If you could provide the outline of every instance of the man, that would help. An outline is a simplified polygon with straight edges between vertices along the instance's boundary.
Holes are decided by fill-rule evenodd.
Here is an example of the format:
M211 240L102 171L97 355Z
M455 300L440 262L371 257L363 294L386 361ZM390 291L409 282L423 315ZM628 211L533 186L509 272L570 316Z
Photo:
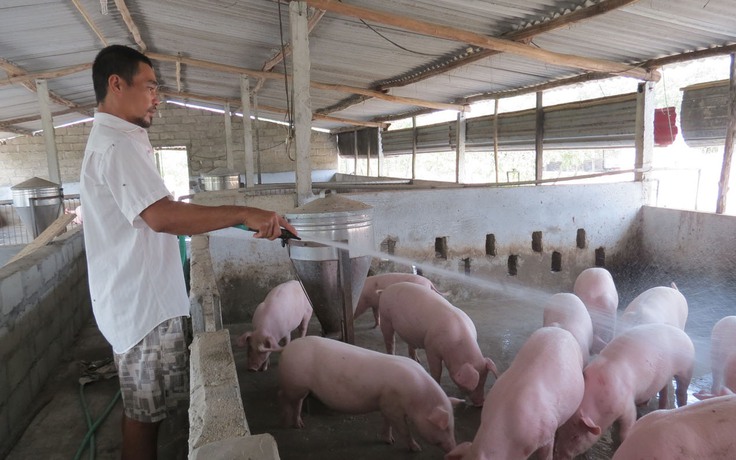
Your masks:
M273 212L245 206L203 206L173 201L155 166L152 149L147 133L159 103L157 92L158 85L151 61L135 49L113 44L99 52L93 64L93 84L98 105L86 149L81 172L81 197L89 281L93 310L99 329L112 346L120 380L124 409L122 424L123 441L122 459L156 459L158 427L170 408L182 401L188 401L188 368L183 317L189 316L189 301L187 297L176 235L202 233L241 224L258 231L253 236L272 240L280 236L282 227L296 234L295 229L282 217Z

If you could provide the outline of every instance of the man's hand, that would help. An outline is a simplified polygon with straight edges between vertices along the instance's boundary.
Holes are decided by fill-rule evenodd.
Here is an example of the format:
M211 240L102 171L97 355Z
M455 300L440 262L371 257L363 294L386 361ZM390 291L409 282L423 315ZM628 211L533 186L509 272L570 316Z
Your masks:
M264 210L259 208L247 207L244 210L244 225L249 228L256 231L253 237L260 238L264 238L273 240L281 236L281 228L288 230L295 235L299 236L296 230L292 225L288 223L284 217L272 211Z

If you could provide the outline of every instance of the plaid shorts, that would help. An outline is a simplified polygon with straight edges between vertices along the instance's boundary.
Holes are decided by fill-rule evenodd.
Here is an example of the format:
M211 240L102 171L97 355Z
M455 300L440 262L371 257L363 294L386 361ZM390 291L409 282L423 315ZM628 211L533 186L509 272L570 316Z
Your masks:
M151 423L160 421L167 417L167 412L188 407L189 399L189 376L187 343L185 329L187 325L185 317L175 317L161 323L132 348L123 354L114 354L115 362L118 372L125 415L132 420Z

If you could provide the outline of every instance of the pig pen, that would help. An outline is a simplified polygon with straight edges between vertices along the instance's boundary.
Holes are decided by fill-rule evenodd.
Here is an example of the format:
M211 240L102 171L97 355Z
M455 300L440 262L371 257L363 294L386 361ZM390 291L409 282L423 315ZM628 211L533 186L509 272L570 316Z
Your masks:
M550 294L571 291L576 274L592 265L604 266L611 271L619 293L619 314L636 295L651 287L675 282L689 302L690 312L686 329L696 347L696 370L689 394L710 386L710 329L720 317L736 313L732 303L736 295L732 274L734 218L644 206L646 188L640 183L587 186L535 187L511 190L449 190L413 193L413 200L399 192L354 194L349 197L375 207L374 223L377 253L371 268L375 274L392 271L410 272L413 267L391 260L391 253L416 262L442 291L451 291L447 299L470 315L478 331L478 341L484 355L493 359L501 372L507 369L524 340L543 323L541 305ZM378 439L382 421L380 414L350 415L335 413L310 396L304 403L304 429L285 428L280 425L276 378L278 355L274 354L267 372L247 372L245 351L234 345L235 338L249 328L253 310L272 286L296 277L284 252L274 243L249 240L233 245L236 236L230 230L210 235L209 252L219 292L224 326L229 332L242 402L250 434L267 433L274 436L281 459L358 459L393 458L442 459L442 451L417 439L424 451L411 454L399 440L391 447ZM472 440L480 421L480 409L462 404L455 409L455 430L457 442ZM373 328L373 316L367 312L355 322L355 345L384 352L381 331ZM586 456L594 460L612 457L611 435L605 435ZM441 384L450 396L463 397L444 371ZM307 332L318 336L322 329L314 316ZM406 356L406 345L397 342L397 352ZM479 233L486 246L469 241ZM494 380L490 375L485 388L489 390ZM476 210L486 208L489 215L479 215Z

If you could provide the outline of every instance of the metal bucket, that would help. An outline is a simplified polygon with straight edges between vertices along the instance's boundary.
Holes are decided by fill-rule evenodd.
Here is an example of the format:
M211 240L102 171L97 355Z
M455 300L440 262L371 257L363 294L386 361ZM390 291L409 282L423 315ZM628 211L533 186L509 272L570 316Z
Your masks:
M372 207L331 193L323 198L319 198L286 214L286 218L298 231L302 241L289 240L289 255L321 325L325 336L336 338L353 343L352 317L371 263L371 253L375 250L372 222ZM342 242L340 249L313 240Z
M59 217L63 209L63 194L62 189L58 184L36 177L34 177L12 187L13 205L21 220L35 238Z
M240 174L236 172L230 171L223 168L219 168L202 175L202 186L205 191L215 191L232 189L236 189L240 188Z

